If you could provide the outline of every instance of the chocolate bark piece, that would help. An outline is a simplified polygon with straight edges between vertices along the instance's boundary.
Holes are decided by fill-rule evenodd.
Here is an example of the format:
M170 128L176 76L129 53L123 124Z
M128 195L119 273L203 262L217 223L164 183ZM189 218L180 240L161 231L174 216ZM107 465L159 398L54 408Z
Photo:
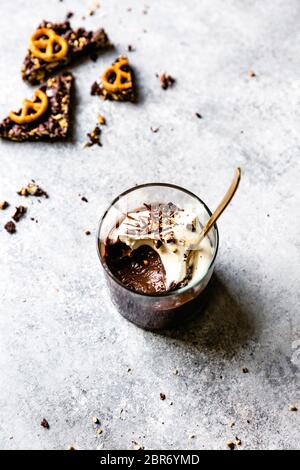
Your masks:
M95 96L99 96L105 99L124 102L125 101L135 102L137 99L137 93L135 88L132 69L126 56L119 56L111 66L106 69L101 78L101 82L94 82L91 88L91 95Z
M58 76L47 80L46 84L38 89L45 93L48 99L48 106L46 110L39 119L28 123L15 123L9 116L0 123L0 137L20 142L25 141L48 141L61 140L67 137L70 125L70 101L73 84L73 75L67 71Z
M37 31L41 29L51 30L66 42L67 52L65 56L57 59L54 57L52 61L47 61L40 57L37 57L33 51L29 48L22 67L22 78L34 85L43 83L49 77L65 66L84 56L90 56L94 58L98 53L102 49L109 47L110 43L107 35L103 28L95 31L88 31L83 28L75 29L71 28L70 21L66 21L59 23L53 23L48 21L44 21L38 26ZM59 46L54 45L54 52L59 52Z

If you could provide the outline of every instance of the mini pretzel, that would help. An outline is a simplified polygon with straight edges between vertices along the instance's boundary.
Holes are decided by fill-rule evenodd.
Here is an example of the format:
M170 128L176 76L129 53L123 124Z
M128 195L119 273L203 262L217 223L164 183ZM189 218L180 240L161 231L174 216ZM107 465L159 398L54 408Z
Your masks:
M36 120L47 110L48 104L48 99L45 93L39 89L35 91L33 101L26 99L23 100L22 105L21 113L19 114L12 112L9 114L9 118L13 121L18 124L30 123ZM35 100L37 97L40 101L36 102Z
M124 57L120 59L116 63L110 66L104 73L102 77L102 82L104 89L110 92L115 92L125 90L132 88L132 82L131 73L125 71L121 68L128 65L128 58ZM115 78L113 83L110 82L109 79L112 74L115 74Z
M42 59L47 62L51 62L57 60L63 59L66 55L68 51L68 44L66 40L62 37L55 33L52 29L46 28L39 28L33 35L30 40L29 49L34 56L38 58ZM55 45L59 44L60 48L58 52L55 52Z

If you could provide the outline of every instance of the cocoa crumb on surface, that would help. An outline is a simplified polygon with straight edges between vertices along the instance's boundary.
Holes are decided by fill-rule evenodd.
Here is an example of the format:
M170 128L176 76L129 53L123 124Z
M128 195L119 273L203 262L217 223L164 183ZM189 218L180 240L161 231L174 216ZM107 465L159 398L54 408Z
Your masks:
M100 8L100 2L98 0L94 0L93 3L92 7L88 10L87 15L89 16L93 16L96 12L96 10Z
M16 207L16 210L12 217L15 222L19 222L25 215L27 211L27 208L24 206L20 206Z
M134 52L136 50L130 43L127 47L127 51L130 52Z
M0 202L0 210L4 210L8 208L9 207L9 203L6 201L2 201L4 202Z
M196 112L195 114L198 119L202 119L203 117L200 113Z
M91 91L90 92L92 96L96 96L100 94L101 92L101 88L99 84L95 81L92 85L91 87Z
M245 374L248 374L249 372L248 368L247 367L243 367L245 368L242 368L242 372Z
M237 437L235 438L236 440L236 445L241 446L242 444L241 440Z
M66 15L66 19L69 19L73 17L74 15L75 14L71 11L69 11Z
M249 70L247 74L249 78L250 77L251 78L256 77L256 73L252 70Z
M41 424L42 427L46 429L50 429L50 426L48 422L45 418L43 418L40 424Z
M10 221L8 222L4 225L5 230L9 233L12 234L14 234L16 231L16 224L15 226L14 222Z
M81 199L82 201L88 203L88 199L84 196L82 196Z
M88 229L87 231L86 229L85 234L87 236L91 235L91 233Z
M100 114L98 114L97 119L98 124L100 125L104 125L106 124L106 120L104 116Z
M91 132L87 134L87 136L89 140L84 143L84 147L90 147L94 145L102 146L102 144L100 140L101 131L100 127L96 126Z
M49 198L49 197L48 193L41 188L33 179L27 186L21 188L17 193L18 195L28 197L28 196L41 197Z
M227 447L231 450L234 450L235 449L235 445L233 441L232 440L228 440L226 443Z
M290 405L289 407L289 411L293 412L297 412L298 411L298 407L297 409L296 405Z
M144 446L142 444L135 441L132 441L133 446L133 450L137 450L136 451L140 450L144 450Z
M162 73L159 77L161 86L164 90L166 90L170 87L175 83L175 79L170 75L166 73Z
M160 395L160 400L164 401L166 399L166 395L165 394L161 392Z
M151 126L150 128L151 132L156 133L159 131L159 127L155 128L154 128Z

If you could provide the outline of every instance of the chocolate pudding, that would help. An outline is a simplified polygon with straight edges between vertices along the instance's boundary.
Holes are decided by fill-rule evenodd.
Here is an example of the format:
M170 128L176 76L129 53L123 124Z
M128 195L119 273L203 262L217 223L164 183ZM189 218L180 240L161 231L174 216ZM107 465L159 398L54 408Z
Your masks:
M199 236L203 228L197 216L189 211L179 208L173 203L145 204L141 207L126 214L119 220L108 236L105 246L105 256L108 267L123 285L137 292L149 294L159 294L178 289L185 286L192 280L200 276L207 270L213 255L213 251L209 241L205 239L199 243Z
M98 251L112 299L121 314L128 320L145 329L157 330L172 327L201 311L205 304L207 290L206 287L212 275L218 244L218 234L216 226L202 241L200 235L203 228L211 214L205 204L190 192L176 186L156 183L134 187L115 199L102 218L99 230L99 238Z
M166 291L166 277L164 267L158 254L150 246L142 246L133 251L124 243L118 242L106 245L106 252L107 264L109 268L122 283L124 286L142 293L158 293Z

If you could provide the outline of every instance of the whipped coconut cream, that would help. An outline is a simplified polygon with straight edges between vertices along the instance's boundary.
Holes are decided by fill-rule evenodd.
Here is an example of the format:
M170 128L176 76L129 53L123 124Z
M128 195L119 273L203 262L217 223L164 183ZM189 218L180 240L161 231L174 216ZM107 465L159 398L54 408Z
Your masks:
M213 248L207 236L199 244L199 236L202 230L202 227L197 216L190 211L177 208L173 203L167 204L152 204L151 206L146 204L142 207L126 214L124 216L110 233L109 238L112 243L120 241L128 246L131 250L135 250L144 245L148 245L159 254L160 258L165 270L166 278L166 289L174 288L184 281L189 280L201 279L206 273L213 257Z

